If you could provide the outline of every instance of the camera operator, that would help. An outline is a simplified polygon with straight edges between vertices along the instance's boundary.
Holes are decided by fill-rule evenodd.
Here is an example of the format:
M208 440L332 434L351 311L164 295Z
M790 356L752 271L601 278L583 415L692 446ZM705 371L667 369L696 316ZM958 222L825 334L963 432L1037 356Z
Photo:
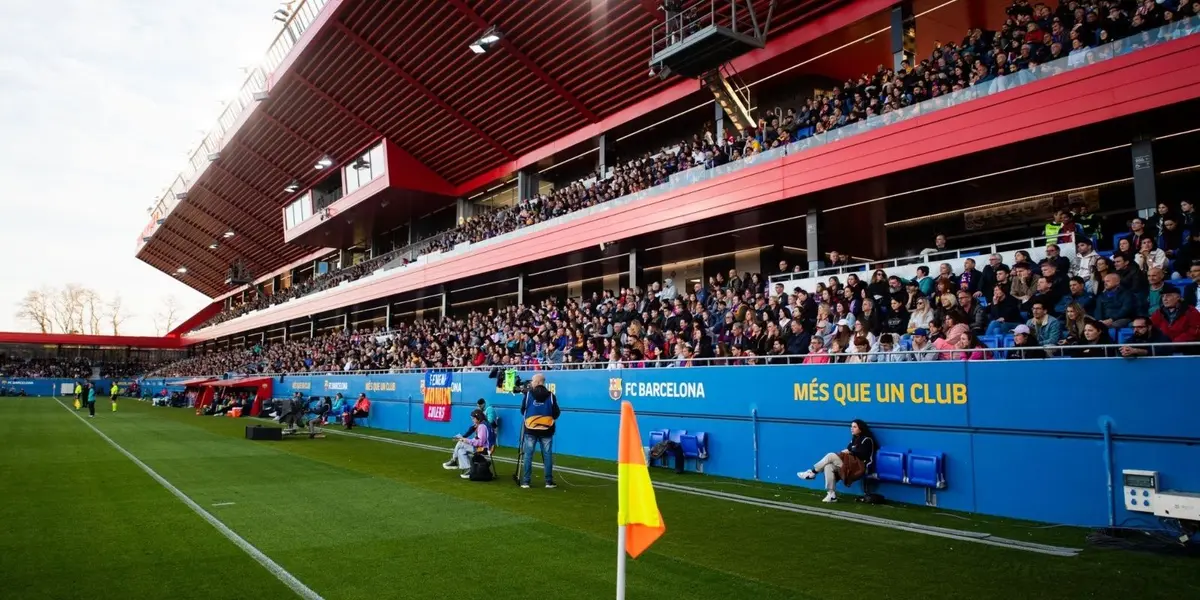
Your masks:
M545 387L545 375L537 374L532 377L529 390L525 392L521 407L521 413L524 418L524 430L522 438L522 476L520 484L522 488L529 488L532 475L532 457L535 446L540 445L544 470L545 488L552 489L556 487L553 478L553 436L555 432L555 422L561 415L556 396Z

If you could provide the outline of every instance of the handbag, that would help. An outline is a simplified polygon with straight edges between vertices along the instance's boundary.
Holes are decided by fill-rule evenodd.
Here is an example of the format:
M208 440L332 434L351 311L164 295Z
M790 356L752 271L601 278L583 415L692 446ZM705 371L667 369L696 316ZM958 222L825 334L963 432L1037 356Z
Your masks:
M496 478L493 469L493 463L484 452L478 452L472 455L468 476L470 481L491 481Z

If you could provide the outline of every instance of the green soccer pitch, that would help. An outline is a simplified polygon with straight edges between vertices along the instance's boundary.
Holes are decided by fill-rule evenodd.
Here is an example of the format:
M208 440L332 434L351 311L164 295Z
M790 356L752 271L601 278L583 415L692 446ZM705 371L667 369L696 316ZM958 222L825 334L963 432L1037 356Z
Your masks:
M510 481L511 464L499 463L500 479L489 483L467 482L439 465L448 457L448 440L363 429L361 434L446 447L445 453L346 434L255 443L244 439L244 427L253 420L195 416L190 410L155 407L125 399L115 414L100 400L94 420L69 408L70 399L2 399L0 414L0 597L115 599L170 598L481 599L600 599L614 597L617 499L614 481L567 472L556 489L519 489ZM1075 557L1057 557L660 489L656 497L667 524L667 534L628 567L628 599L973 598L1199 598L1194 560L1088 548ZM1086 531L902 506L865 506L842 502L837 510L1058 546L1083 548ZM820 506L820 495L808 490L651 469L654 480L808 507ZM615 463L559 456L556 465L615 474ZM207 519L170 491L172 487L212 517ZM157 480L103 435L158 475Z

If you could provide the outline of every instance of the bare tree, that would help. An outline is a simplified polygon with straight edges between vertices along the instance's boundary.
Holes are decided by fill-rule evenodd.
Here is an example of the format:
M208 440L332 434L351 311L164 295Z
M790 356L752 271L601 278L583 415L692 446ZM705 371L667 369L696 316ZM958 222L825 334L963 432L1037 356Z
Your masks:
M81 317L86 325L86 333L93 335L100 335L101 331L101 324L104 317L104 302L97 292L90 289L84 289L80 297L81 307ZM81 325L81 330L85 329Z
M111 327L111 331L112 335L116 336L120 335L120 326L131 316L122 308L123 300L118 293L106 306L105 317Z
M170 295L163 299L163 304L161 308L154 316L153 320L156 331L158 335L165 335L171 331L177 323L178 315L180 308L177 297Z
M51 316L54 290L45 287L39 290L30 290L18 304L19 308L17 314L18 318L28 322L45 334L54 332L54 323Z
M62 333L80 333L84 327L85 304L84 299L88 293L87 289L78 284L71 283L65 286L54 296L51 313L55 324Z

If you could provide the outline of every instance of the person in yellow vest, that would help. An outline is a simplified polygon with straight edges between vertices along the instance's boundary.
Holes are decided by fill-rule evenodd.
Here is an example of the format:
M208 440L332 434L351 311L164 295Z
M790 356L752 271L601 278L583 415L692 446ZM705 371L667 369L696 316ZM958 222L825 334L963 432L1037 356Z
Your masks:
M112 412L116 412L117 408L117 402L119 394L119 388L117 383L113 382L110 389L111 400L111 408Z
M74 395L75 399L74 406L77 411L82 408L82 403L81 398L82 388L79 382L77 381L74 387Z

